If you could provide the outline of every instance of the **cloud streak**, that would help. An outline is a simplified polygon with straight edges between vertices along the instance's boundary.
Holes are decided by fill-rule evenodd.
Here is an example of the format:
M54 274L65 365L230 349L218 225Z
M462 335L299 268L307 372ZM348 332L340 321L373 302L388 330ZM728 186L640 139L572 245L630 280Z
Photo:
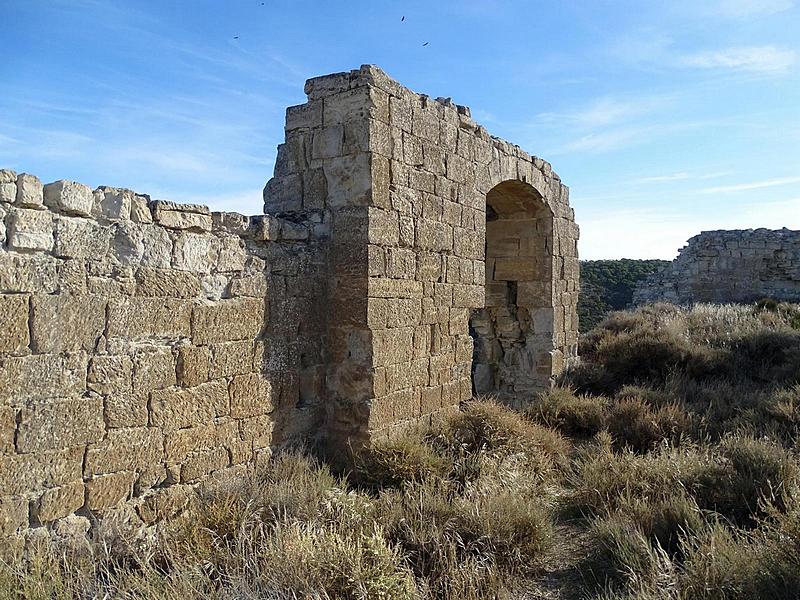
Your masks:
M788 185L796 183L800 183L800 176L793 176L791 177L776 178L752 182L731 185L706 188L699 191L702 194L717 194L730 193Z
M730 48L720 50L704 51L684 56L680 62L685 66L706 69L728 69L740 71L774 74L786 72L795 64L797 56L796 52L771 45L764 46L750 46Z

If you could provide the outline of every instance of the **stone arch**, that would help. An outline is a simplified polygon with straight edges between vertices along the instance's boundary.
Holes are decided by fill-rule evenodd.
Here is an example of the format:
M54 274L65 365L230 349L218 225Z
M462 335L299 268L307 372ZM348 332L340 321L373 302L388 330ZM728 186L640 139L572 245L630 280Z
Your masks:
M523 402L533 394L551 386L553 341L553 282L554 215L541 193L529 183L514 178L496 184L486 195L485 274L485 306L471 311L470 330L474 343L472 371L474 393L481 395L491 394L515 404Z

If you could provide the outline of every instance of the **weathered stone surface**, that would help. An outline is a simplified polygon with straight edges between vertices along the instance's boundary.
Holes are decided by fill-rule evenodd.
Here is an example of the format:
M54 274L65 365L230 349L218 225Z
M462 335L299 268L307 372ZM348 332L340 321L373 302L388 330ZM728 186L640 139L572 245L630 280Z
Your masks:
M44 204L55 211L71 215L87 217L91 215L94 202L93 198L92 191L89 187L73 181L65 180L60 180L44 186Z
M203 232L211 231L212 227L212 219L206 207L204 213L195 212L186 210L174 210L172 206L180 206L160 201L155 201L152 206L153 217L155 222L165 227L172 229L189 230Z
M135 278L137 283L136 294L141 296L179 298L192 298L200 295L201 291L199 278L193 273L168 269L157 269L149 267L141 267L136 270Z
M83 480L78 480L46 491L39 499L35 507L34 513L39 521L44 523L65 517L74 512L83 506L85 502L85 488Z
M95 393L105 395L130 393L132 385L132 359L126 355L114 355L108 356L94 356L89 363L87 378L88 388Z
M131 190L120 188L102 186L93 191L93 215L112 220L126 220L130 218L131 214L131 208L135 194Z
M133 360L133 376L132 380L134 393L141 395L148 395L150 391L165 388L176 385L176 363L171 348L149 348L134 355Z
M209 372L211 356L210 350L206 347L187 346L183 346L178 350L177 361L177 372L178 382L185 387L190 387L198 385L209 380Z
M28 521L28 508L27 503L23 497L16 497L0 496L0 536L10 536L24 524L26 525Z
M49 293L54 292L58 284L58 278L55 259L45 256L31 256L8 253L0 253L0 292L40 292Z
M47 295L33 294L31 302L31 329L32 335L31 346L34 351L44 353L56 353L81 350L94 351L106 325L106 300L100 296L88 295Z
M62 400L51 400L41 404L36 404L21 410L17 430L16 445L19 452L33 452L77 446L96 441L102 438L105 428L103 417L103 401L98 398L74 398Z
M263 375L253 373L234 376L230 384L230 406L231 416L237 418L252 417L271 412L274 407L272 385Z
M7 494L13 495L36 492L43 489L59 486L81 478L81 466L83 462L84 447L74 447L69 449L34 453L0 456L0 488Z
M162 462L164 454L164 433L156 428L146 427L109 430L104 441L90 446L86 451L85 476L113 473L121 471L141 471Z
M752 230L707 231L691 238L673 263L637 285L633 299L635 305L663 301L686 305L701 302L725 303L736 302L751 302L767 297L783 301L800 302L800 231L756 229Z
M252 298L236 298L208 304L201 304L195 305L192 317L192 337L195 344L202 345L219 342L253 339L260 335L265 326L266 309L264 300Z
M29 337L28 319L29 311L29 295L0 295L0 355L5 354L15 355L28 353Z
M173 243L166 229L154 225L125 222L120 222L115 225L114 235L111 246L111 254L114 259L123 264L132 264L148 266L159 268L170 268L172 259Z
M21 357L7 357L0 359L0 401L16 405L20 405L30 400L78 395L86 391L86 381L87 357L82 352L64 355L32 355Z
M41 208L43 205L43 186L40 180L36 177L29 174L23 173L18 175L16 182L16 197L15 202L16 206L24 208Z
M177 485L158 490L153 494L146 497L143 502L138 508L139 515L146 524L151 525L168 518L176 516L189 508L194 498L194 493L191 487L186 485Z
M210 273L216 263L217 257L212 240L209 236L188 232L184 232L176 239L175 244L172 264L175 269L200 273Z
M188 301L163 298L148 298L132 297L128 298L113 299L109 302L108 325L107 336L112 337L143 338L176 338L187 337L191 334L190 321L192 306Z
M128 471L122 471L116 473L98 476L94 477L87 481L86 486L86 505L89 510L103 510L114 507L131 495L134 481L136 477L135 473Z
M189 458L182 466L181 471L181 482L188 482L195 481L213 472L228 466L229 462L228 450L222 448L207 450Z
M224 381L208 382L192 388L170 388L151 392L150 408L152 424L167 429L177 429L207 423L215 417L229 414L229 398L227 386Z
M111 228L100 225L94 221L80 218L60 217L55 220L55 241L53 250L56 256L68 258L87 258L96 259L104 256L108 253L112 232Z
M22 250L31 250L48 251L53 248L54 240L53 234L54 230L52 213L46 211L20 208L12 210L8 219L8 243L11 248Z

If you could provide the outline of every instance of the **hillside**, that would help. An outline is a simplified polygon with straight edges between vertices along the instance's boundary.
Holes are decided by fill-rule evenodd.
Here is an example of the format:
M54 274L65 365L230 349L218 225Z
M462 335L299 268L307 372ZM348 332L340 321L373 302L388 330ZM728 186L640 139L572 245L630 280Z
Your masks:
M626 309L630 306L634 289L637 282L670 263L670 261L652 260L618 259L620 260L605 260L581 261L581 293L579 297L578 309L580 329L583 333L596 326L610 311Z

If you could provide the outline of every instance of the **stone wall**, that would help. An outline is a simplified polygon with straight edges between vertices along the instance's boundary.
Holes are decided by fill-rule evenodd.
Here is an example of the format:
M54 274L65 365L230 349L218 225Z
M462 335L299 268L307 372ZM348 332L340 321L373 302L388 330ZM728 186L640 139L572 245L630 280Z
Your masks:
M164 498L174 498L210 473L255 462L276 444L317 433L321 419L321 355L303 351L323 336L320 291L313 283L324 277L323 265L307 228L269 216L249 218L230 213L211 213L206 207L154 201L125 189L87 187L69 180L43 185L36 177L0 170L0 411L0 536L22 544L16 532L43 525L39 532L87 528L93 521L132 497L126 518L150 524L162 517Z
M373 66L307 81L308 103L286 109L286 140L279 146L274 175L264 188L265 215L250 217L150 199L122 188L90 188L67 180L45 185L31 175L0 171L0 537L16 548L29 536L100 535L120 524L139 532L183 508L203 481L245 474L275 448L298 442L318 444L340 458L351 448L454 409L477 390L520 404L551 383L577 351L578 231L566 189L548 163L490 135L472 120L468 108L411 92Z
M663 301L684 305L700 302L723 303L751 302L765 297L794 302L800 301L800 231L753 229L707 231L691 238L671 265L640 283L634 292L634 305Z

